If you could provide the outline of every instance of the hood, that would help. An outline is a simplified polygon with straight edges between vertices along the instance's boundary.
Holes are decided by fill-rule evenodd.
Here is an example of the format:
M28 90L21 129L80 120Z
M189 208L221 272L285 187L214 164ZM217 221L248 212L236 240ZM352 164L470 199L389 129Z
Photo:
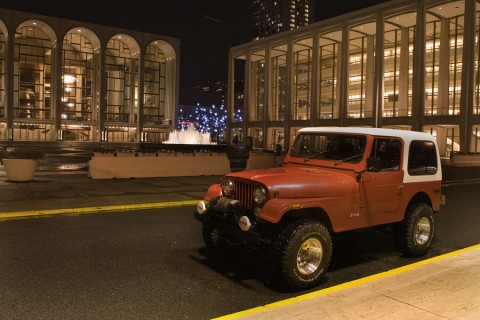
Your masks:
M340 170L324 168L294 168L284 167L282 168L275 168L232 173L227 176L255 181L264 184L269 190L271 197L280 198L303 198L334 197L343 196L354 192L357 188L357 183L355 179L355 175L353 171Z

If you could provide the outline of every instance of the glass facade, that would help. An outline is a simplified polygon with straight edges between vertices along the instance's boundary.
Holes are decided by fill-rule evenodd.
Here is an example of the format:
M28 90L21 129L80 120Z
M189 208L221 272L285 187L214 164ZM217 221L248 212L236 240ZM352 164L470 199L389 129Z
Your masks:
M338 119L339 115L339 109L337 97L339 61L339 49L341 45L341 39L342 35L341 31L336 31L320 36L319 40L318 55L319 64L318 73L319 80L318 83L318 108L317 119Z
M383 108L382 117L407 117L412 115L412 95L413 57L413 52L415 36L415 22L416 16L414 12L408 12L402 15L390 18L385 20L384 53L384 79ZM402 25L397 24L401 21L405 23Z
M21 141L75 141L98 142L161 142L171 130L178 98L178 61L179 41L172 38L166 39L154 34L127 35L127 30L111 28L111 32L118 31L116 35L103 39L105 26L75 27L65 32L55 28L72 22L58 18L51 18L48 22L40 20L31 14L0 9L0 140ZM12 37L4 36L12 33Z
M248 109L248 117L249 121L264 121L265 94L265 81L266 77L265 68L265 51L260 51L252 54L251 65L250 69L251 79L250 83L252 84L251 91L252 93L250 106Z
M241 126L249 136L265 132L267 141L262 148L271 150L277 135L283 134L285 149L290 146L295 133L299 128L311 126L342 126L385 127L430 132L436 135L441 147L441 156L448 157L454 152L479 152L480 100L479 42L480 34L480 5L476 0L454 1L412 1L399 5L388 1L362 10L362 19L355 12L325 21L321 21L301 29L251 42L231 49L231 57L244 56L246 61L250 61L250 74L245 79L243 94L249 98L245 106L249 111L249 117ZM229 76L237 72L234 67Z
M374 65L375 35L372 33L375 28L373 23L351 27L349 33L350 37L349 42L348 86L348 97L347 112L348 118L373 118L373 83Z
M272 87L271 106L268 110L268 119L271 121L285 121L287 105L287 63L286 59L287 55L286 49L287 47L285 44L272 48L271 53L271 61Z
M309 120L311 113L311 101L312 61L312 38L307 39L303 39L295 42L293 46L294 57L293 68L293 101L291 114L292 120Z

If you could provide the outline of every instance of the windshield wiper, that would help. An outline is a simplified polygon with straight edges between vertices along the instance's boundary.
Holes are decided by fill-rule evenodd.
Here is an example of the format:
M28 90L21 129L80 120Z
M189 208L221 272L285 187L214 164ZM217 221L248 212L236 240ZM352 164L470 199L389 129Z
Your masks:
M306 162L318 156L327 152L328 151L319 151L321 152L313 153L315 154L309 156L304 159L304 162Z
M363 153L361 154L357 154L344 159L339 160L335 161L335 166L347 161L357 158L362 156L363 158Z

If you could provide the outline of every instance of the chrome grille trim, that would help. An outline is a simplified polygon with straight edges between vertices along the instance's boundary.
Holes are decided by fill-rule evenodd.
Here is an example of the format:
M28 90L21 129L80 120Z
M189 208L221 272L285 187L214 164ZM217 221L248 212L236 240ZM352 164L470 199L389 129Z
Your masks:
M249 180L233 180L234 184L234 193L233 198L236 200L242 201L247 209L253 209L254 205L253 194L256 184L253 182Z

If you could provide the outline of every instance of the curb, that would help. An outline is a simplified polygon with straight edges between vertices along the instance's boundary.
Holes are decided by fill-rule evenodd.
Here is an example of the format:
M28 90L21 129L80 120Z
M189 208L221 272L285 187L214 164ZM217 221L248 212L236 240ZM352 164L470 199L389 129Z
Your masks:
M149 209L158 209L172 207L177 207L197 204L199 200L187 200L183 201L161 202L134 204L118 205L106 206L86 207L72 208L58 209L36 210L28 211L10 212L0 213L0 220L14 218L22 218L39 216L50 215L73 214L85 214L103 212L136 210Z
M478 249L480 249L480 244L475 245L447 253L424 260L393 269L369 276L316 291L264 305L226 315L211 319L214 320L231 320L240 318L269 311L294 304L303 301L310 300L316 297L323 296L350 288L357 287L375 280L386 278L401 274L422 266L430 264L434 262L441 261L447 258L457 256L463 253Z

